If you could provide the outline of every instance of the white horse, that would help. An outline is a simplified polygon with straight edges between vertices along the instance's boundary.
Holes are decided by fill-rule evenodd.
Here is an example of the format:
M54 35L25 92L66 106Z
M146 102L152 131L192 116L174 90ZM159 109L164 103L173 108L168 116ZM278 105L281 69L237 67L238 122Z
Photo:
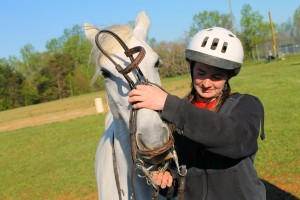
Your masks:
M135 194L136 199L151 199L152 193L152 186L148 185L145 179L138 177L134 172L133 181L131 173L132 161L130 144L129 123L129 119L131 106L128 102L128 95L130 88L123 75L118 72L113 64L100 52L95 43L95 37L99 29L85 22L84 27L86 36L93 45L94 57L99 70L101 71L105 78L106 90L110 111L106 118L106 129L97 149L95 165L95 172L98 189L98 197L102 200L112 200L120 198L118 193L113 164L113 148L115 152L121 192L121 199L133 199ZM141 46L146 50L146 54L139 66L145 77L151 82L160 85L160 80L158 72L159 57L146 42L150 22L145 12L141 12L136 19L135 26L133 29L127 26L119 26L115 25L107 28L118 35L126 43L129 48ZM146 109L139 109L137 117L137 123L138 147L150 149L154 149L160 147L166 143L169 139L170 132L166 124L162 122L158 114L154 111ZM96 38L104 49L105 49L118 64L125 68L130 64L130 60L125 56L124 51L118 43L110 36L104 34ZM135 72L127 74L137 84L139 83L138 74ZM131 183L135 183L134 184L132 189Z

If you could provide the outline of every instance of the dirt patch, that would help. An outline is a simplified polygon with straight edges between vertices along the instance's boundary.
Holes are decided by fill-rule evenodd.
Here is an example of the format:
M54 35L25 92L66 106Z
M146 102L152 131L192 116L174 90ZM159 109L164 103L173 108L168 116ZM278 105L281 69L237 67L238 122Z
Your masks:
M52 113L35 116L22 119L13 120L8 122L0 123L0 132L16 130L19 129L32 126L37 126L50 123L61 121L65 121L82 117L97 114L96 110L94 106L91 106L93 107L77 109Z

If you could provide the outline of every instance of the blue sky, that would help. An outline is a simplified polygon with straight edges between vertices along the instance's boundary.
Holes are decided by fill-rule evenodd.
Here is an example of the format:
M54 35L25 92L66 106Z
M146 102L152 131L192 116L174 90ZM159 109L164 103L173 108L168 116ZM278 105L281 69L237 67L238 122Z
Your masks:
M31 44L37 51L44 52L46 42L54 38L58 38L63 34L63 30L72 28L76 24L82 25L85 21L102 28L104 28L113 24L125 24L130 21L133 21L138 13L143 10L147 13L151 22L149 37L154 38L158 41L173 41L182 37L189 28L192 23L192 19L194 15L205 10L212 11L216 10L223 14L230 13L229 0L164 0L158 1L152 0L25 0L1 0L0 5L1 10L0 15L0 58L12 56L20 56L19 50L27 44ZM270 11L272 15L272 19L274 23L281 23L286 21L293 16L294 12L300 5L299 0L231 0L232 8L237 25L241 16L240 12L244 4L250 4L253 10L258 12L264 17L264 21L269 22L268 13Z

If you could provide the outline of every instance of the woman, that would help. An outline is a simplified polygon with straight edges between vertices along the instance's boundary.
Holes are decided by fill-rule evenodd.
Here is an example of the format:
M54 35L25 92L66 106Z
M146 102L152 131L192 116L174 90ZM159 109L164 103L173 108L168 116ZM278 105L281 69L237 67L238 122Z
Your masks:
M234 34L227 30L219 27L201 30L192 38L186 51L186 59L190 63L192 82L192 88L187 98L182 99L167 93L156 87L140 85L129 93L129 102L133 104L133 108L147 108L155 110L161 110L161 118L167 122L175 125L178 131L174 134L175 144L181 166L186 164L187 170L184 187L184 199L233 199L266 199L265 188L263 184L259 179L253 164L255 155L258 149L257 139L260 131L260 123L263 119L263 108L258 98L248 95L231 94L229 80L239 73L243 60L244 54L241 42ZM155 183L161 187L160 193L167 197L174 197L178 195L180 177L176 172L175 168L171 168L164 173L154 173L153 178ZM239 99L231 111L221 111L229 98Z

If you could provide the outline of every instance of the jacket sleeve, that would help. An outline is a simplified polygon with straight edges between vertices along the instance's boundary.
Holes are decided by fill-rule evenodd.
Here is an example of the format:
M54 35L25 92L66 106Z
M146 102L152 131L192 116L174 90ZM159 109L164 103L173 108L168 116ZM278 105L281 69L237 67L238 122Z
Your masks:
M167 122L175 124L176 127L182 131L184 136L204 146L207 150L220 155L235 159L242 158L254 154L257 150L257 138L259 134L260 127L261 109L255 98L249 95L244 95L229 115L217 113L204 109L198 108L186 100L172 95L168 95L161 115L162 119L166 120Z

